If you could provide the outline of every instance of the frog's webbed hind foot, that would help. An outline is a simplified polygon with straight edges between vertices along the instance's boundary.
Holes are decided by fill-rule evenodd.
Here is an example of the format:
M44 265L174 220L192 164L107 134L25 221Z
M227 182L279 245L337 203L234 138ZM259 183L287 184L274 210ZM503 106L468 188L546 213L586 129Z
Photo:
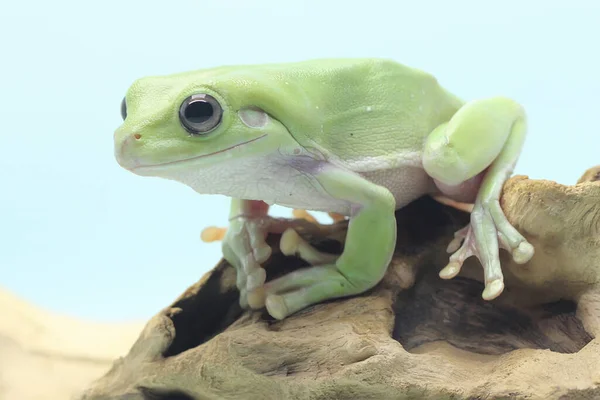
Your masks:
M492 202L485 206L477 201L471 215L471 223L455 233L454 238L448 246L447 251L452 253L448 265L438 273L442 279L452 279L459 273L465 260L472 256L477 257L484 268L485 282L486 286L482 296L485 300L491 300L499 296L504 289L503 276L498 252L500 248L504 249L510 252L514 261L519 264L524 264L534 256L534 247L509 223L498 202Z
M477 256L483 268L485 289L481 296L488 301L498 297L504 289L503 277L499 256L500 248L510 251L515 262L522 264L530 260L534 253L533 247L508 221L499 203L503 186L513 171L524 142L526 131L526 117L522 106L510 99L498 97L468 102L456 112L449 122L439 125L428 137L423 154L423 165L428 175L432 177L442 192L446 190L451 194L463 184L482 177L472 211L470 224L457 232L447 250L452 253L449 264L440 272L440 278L451 279L459 273L464 261L471 256Z

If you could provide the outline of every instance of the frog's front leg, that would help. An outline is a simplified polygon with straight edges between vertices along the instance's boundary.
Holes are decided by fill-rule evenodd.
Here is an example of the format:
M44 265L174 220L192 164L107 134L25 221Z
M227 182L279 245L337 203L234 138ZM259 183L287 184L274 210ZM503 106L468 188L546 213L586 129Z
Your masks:
M232 199L229 218L229 225L228 229L211 228L218 230L217 236L224 232L222 247L223 256L236 270L237 275L236 284L240 292L240 305L244 308L260 308L264 306L264 298L260 294L265 292L260 290L266 279L266 272L261 266L270 257L272 250L266 241L267 235L271 233L282 234L281 245L283 252L288 255L297 254L308 261L329 260L334 256L318 252L297 236L295 229L302 229L313 234L328 236L335 231L335 227L322 225L315 223L302 226L301 220L294 220L283 218L275 218L268 215L269 205L261 201L238 199ZM203 240L220 240L211 237L203 232Z
M442 278L451 279L459 273L465 259L474 255L479 259L484 269L485 288L482 297L488 301L500 295L504 288L503 277L499 256L499 247L510 251L516 263L524 263L530 260L534 253L533 246L509 223L500 206L500 198L504 183L511 175L522 148L526 133L526 117L523 109L518 103L506 98L497 97L467 103L456 113L450 121L437 127L428 138L424 149L423 164L426 171L435 181L439 189L447 195L460 195L460 190L469 191L469 187L475 182L479 185L469 225L455 234L455 239L449 246L448 251L452 253L449 264L439 273Z
M323 190L338 201L346 202L352 209L343 253L338 257L332 257L329 263L301 269L264 284L264 302L270 315L277 319L282 319L306 307L326 300L359 294L375 286L383 277L391 260L396 243L395 199L387 189L372 183L354 173L326 164L317 172L312 174Z
M248 307L247 296L248 288L260 287L266 279L266 274L261 265L271 256L271 249L266 242L270 220L268 213L269 206L261 201L238 199L232 199L229 218L229 226L223 239L222 246L223 257L237 270L237 286L240 291L240 303L244 308Z

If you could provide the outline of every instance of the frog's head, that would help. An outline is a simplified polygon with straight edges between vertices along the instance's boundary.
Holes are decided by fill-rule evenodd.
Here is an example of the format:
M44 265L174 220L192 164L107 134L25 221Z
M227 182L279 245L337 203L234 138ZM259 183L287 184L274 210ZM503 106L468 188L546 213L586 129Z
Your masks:
M264 156L277 152L298 151L298 146L292 138L284 120L297 111L295 102L302 101L301 88L285 82L264 71L249 67L224 67L165 76L158 76L139 79L132 84L122 102L121 111L124 122L114 133L115 156L121 166L139 175L158 176L179 180L178 176L192 170L196 171L232 163L236 160Z

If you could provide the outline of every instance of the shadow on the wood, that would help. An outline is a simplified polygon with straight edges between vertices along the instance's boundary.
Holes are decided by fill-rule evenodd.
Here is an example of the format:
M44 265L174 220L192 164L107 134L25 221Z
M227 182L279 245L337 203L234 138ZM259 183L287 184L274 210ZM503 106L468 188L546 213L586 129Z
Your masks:
M204 343L224 330L236 320L243 312L238 302L239 293L235 287L223 289L222 284L222 278L226 268L232 268L222 261L213 271L204 284L196 294L181 299L173 304L171 308L180 308L181 312L171 316L176 334L174 340L163 355L167 357L174 356Z
M434 271L429 271L420 278L412 289L399 293L395 307L396 318L393 337L401 343L407 351L429 342L444 340L456 347L476 353L498 355L520 348L545 349L562 353L575 353L593 339L586 332L575 315L576 306L573 302L563 301L529 309L521 309L502 306L481 299L483 284L474 280L459 278L448 281L441 280Z

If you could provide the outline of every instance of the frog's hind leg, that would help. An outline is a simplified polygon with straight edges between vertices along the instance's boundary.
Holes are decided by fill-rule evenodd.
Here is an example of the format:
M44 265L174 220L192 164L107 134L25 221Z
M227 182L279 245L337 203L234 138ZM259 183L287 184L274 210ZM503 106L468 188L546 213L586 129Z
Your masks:
M503 277L499 256L499 248L504 248L510 251L516 263L525 263L534 255L534 249L518 231L510 224L500 206L500 197L504 183L511 175L524 143L526 132L526 117L523 109L518 103L506 98L496 97L468 102L455 114L449 122L439 126L429 135L424 149L423 164L425 170L434 180L442 192L452 195L453 190L475 179L481 178L471 216L470 224L456 233L455 239L450 245L448 251L452 253L449 264L439 273L442 278L451 279L459 273L463 263L467 258L474 255L479 259L484 269L485 287L482 297L488 301L500 295L504 288Z

